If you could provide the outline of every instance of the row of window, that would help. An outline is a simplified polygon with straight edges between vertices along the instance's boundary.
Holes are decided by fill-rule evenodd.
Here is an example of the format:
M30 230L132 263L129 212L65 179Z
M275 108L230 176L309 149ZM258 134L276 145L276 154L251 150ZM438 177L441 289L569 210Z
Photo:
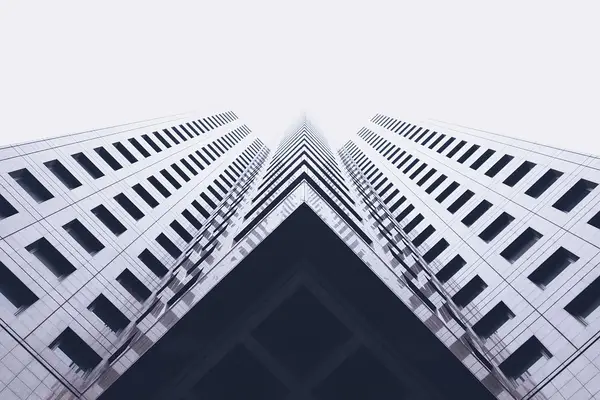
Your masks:
M280 147L268 167L267 172L259 188L263 188L282 175L277 173L293 162L299 157L298 154L303 154L310 153L309 158L320 161L320 163L315 163L321 171L333 181L340 191L347 195L348 189L344 183L338 166L329 147L322 143L318 136L309 131L297 135L285 145Z
M581 179L576 183L556 202L554 206L564 211L570 211L596 187L596 183ZM512 264L531 247L542 235L531 229L526 231L500 254ZM510 214L503 212L480 233L479 237L488 243L501 233L514 219ZM550 170L531 186L527 192L541 194L549 187L548 183L554 182L562 173L554 170ZM486 212L493 205L486 200L482 200L462 221L466 226L470 226ZM453 214L475 194L467 189L457 200L447 208ZM435 199L440 203L459 187L459 183L453 182ZM442 174L425 191L430 194L445 180L446 176ZM520 167L507 178L511 182L515 180L514 176L524 177L524 171L530 171L530 165L523 169ZM600 211L587 222L591 225L600 229ZM437 171L433 168L419 181L419 187ZM534 283L541 287L545 287L545 284ZM526 161L522 166L528 163L533 164Z
M556 209L567 213L577 206L591 191L597 187L597 183L586 180L581 178L574 186L552 205ZM408 139L418 143L429 131L425 129L419 136L415 136L422 130L421 126L414 132L416 125L405 123L380 115L374 118L373 122L405 137L412 132L414 133ZM538 198L565 174L555 169L550 169L525 191L525 194L533 198ZM364 127L358 134L380 153L389 154L392 150L397 149L389 158L401 149ZM530 161L524 161L501 183L512 188L530 172L537 165ZM493 178L515 158L511 155L504 154L483 174L488 177ZM478 169L497 152L492 149L487 149L471 163L470 168L474 170ZM481 146L474 144L455 161L462 164L469 160ZM451 160L468 142L461 140L445 155ZM436 150L440 154L456 141L455 137L450 137ZM438 138L430 144L429 149L432 149L445 138L445 134L439 134ZM439 133L433 132L420 144L424 146ZM413 157L409 154L406 160ZM403 156L405 151L398 158Z
M561 246L527 277L542 290L571 264L580 258ZM515 378L521 375L541 357L548 357L549 353L542 347L530 346L531 341L540 343L534 336L500 366L507 376ZM600 277L587 287L568 304L563 308L570 314L585 324L585 318L600 306ZM473 326L474 332L483 339L487 339L509 320L514 317L514 313L503 302L499 302ZM510 262L514 262L530 248L543 236L532 228L528 228L500 254ZM464 308L487 288L487 284L477 275L472 279L451 298L459 308ZM488 243L513 221L515 218L504 212L478 235ZM460 255L456 255L435 275L441 283L446 283L465 266L466 262ZM483 199L462 221L465 225L470 226L491 207L491 203ZM349 142L347 149L366 174L373 165L358 149L354 143ZM378 184L377 182L382 175L375 169L368 177L376 191L380 190L388 179L384 177ZM435 230L430 224L412 241L416 247L423 243ZM378 193L387 205L399 192L396 188L391 195L383 196L394 186L390 183ZM419 213L402 230L408 234L425 218ZM472 196L472 192L467 191L453 204L454 213ZM401 221L413 210L414 206L410 205L395 218ZM405 199L403 195L389 210L393 213ZM528 361L519 363L514 360L522 358ZM457 189L458 183L452 190ZM415 293L419 294L418 287Z
M285 176L291 176L308 161L306 165L315 175L319 177L334 196L336 201L345 208L349 208L354 202L350 194L331 151L321 140L318 136L309 131L301 131L291 137L286 145L280 146L272 160L253 200L255 207L247 214L250 215L266 202L271 193L276 192L278 188L286 182ZM296 167L291 168L292 164Z
M70 328L66 328L49 346L51 349L58 350L65 354L79 370L88 371L96 367L102 358ZM0 262L0 293L20 311L28 307L38 300L37 296L12 273L5 265ZM25 248L30 252L56 275L62 277L74 272L75 268L47 239L41 238ZM108 299L101 293L87 308L92 312L112 331L117 333L123 330L131 321ZM105 246L76 218L63 227L79 244L91 254L99 251ZM130 271L127 267L116 279L131 296L140 302L146 301L152 294L151 290ZM255 141L229 167L237 179L262 146L261 141ZM150 250L145 249L138 255L138 259L158 277L164 277L169 270ZM172 256L177 257L183 252L162 232L155 240ZM192 234L181 225L178 221L174 220L169 226L188 244L193 238ZM100 211L106 222L123 225L101 204L93 210ZM198 231L203 224L187 209L182 212L182 216ZM205 219L211 214L195 199L191 204ZM241 199L241 195L233 202L237 204ZM229 217L233 214L228 212ZM233 186L230 182L229 187Z
M578 257L567 250L561 247L536 269L528 278L542 290L553 280L569 265L578 260ZM542 238L542 234L528 227L523 233L513 240L500 254L504 258L511 263L515 262L528 251L538 240ZM480 232L479 237L487 243L491 242L495 238L505 229L506 229L515 218L504 211L486 227ZM460 221L467 226L471 226L491 208L492 204L486 200L482 200ZM456 213L475 194L468 189L446 208L450 213ZM444 279L440 279L441 283L447 281L461 268L455 269L459 264L462 268L466 263L451 262L440 271ZM459 183L453 182L435 198L437 202L442 202L459 187ZM364 169L366 173L375 166L364 154L357 158L358 165ZM404 233L408 233L424 218L419 214L404 228ZM485 289L484 284L473 285L469 288L479 290L479 292L467 289L464 293L469 293L474 298ZM415 207L409 204L404 210L395 217L398 222L402 221ZM414 240L419 244L434 232L433 228L423 230L425 238L420 235ZM379 173L373 180L373 176L379 171L375 168L367 177L374 185L383 174ZM393 213L406 199L403 195L389 208ZM391 188L391 183L379 193L381 197ZM374 187L377 191L387 179L385 178ZM388 204L394 196L390 196L384 200ZM438 186L442 182L438 180L432 184ZM595 223L599 218L595 216L591 222ZM435 188L425 191L430 194ZM355 146L353 150L355 155L357 150ZM449 271L453 271L452 275L448 275ZM580 314L572 314L579 318Z
M196 168L203 170L251 132L241 127L230 132L192 154L180 160L182 166L194 176L198 174ZM55 196L27 169L21 169L8 173L19 185L23 190L39 203L49 200ZM82 185L76 177L57 160L52 160L44 163L67 188L73 189ZM119 195L115 200L137 221L145 215L124 195ZM71 155L93 176L100 177L104 175L89 158L82 153ZM149 205L154 208L159 204L153 197L140 183L132 187L136 193ZM0 220L15 215L18 211L0 194ZM165 197L169 197L171 193L156 177L150 176L147 181L160 193ZM161 175L174 187L179 190L182 186L166 168L160 171ZM189 175L176 163L172 163L171 167L176 174L186 182L190 181ZM95 149L98 154L104 154L104 160L108 156L112 157L103 147ZM230 179L234 179L230 172L225 171ZM118 232L122 227L116 227ZM223 181L228 182L224 176ZM190 160L196 167L192 166Z

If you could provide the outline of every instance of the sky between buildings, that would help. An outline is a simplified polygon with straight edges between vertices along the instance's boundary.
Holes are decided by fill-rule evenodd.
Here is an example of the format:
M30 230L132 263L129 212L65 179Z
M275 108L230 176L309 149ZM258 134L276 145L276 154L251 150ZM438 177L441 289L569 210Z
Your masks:
M6 1L0 0L0 145L92 129L192 110L233 110L270 145L305 112L334 145L342 144L376 113L382 111L401 120L433 118L587 153L600 154L597 119L600 102L600 72L598 2L503 1L495 3L476 1L364 1L172 1Z

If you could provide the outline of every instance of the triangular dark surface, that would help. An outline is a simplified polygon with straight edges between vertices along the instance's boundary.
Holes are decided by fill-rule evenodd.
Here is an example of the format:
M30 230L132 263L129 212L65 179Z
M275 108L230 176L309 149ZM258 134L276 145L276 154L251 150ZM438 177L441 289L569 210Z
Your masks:
M105 392L100 399L265 399L418 399L494 398L481 384L429 330L329 228L307 205L302 205L277 228Z

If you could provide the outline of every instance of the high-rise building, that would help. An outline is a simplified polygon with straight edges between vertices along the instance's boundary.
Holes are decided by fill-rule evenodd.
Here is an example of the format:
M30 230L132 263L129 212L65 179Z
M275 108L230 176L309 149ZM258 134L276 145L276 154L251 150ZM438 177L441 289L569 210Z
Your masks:
M96 398L106 381L132 364L178 317L170 307L177 301L188 305L190 298L183 295L191 285L203 278L203 267L219 255L221 244L229 239L223 236L232 216L245 200L246 195L269 150L232 111L210 114L184 114L1 148L0 248L0 399ZM159 327L152 325L159 317L164 324Z
M497 398L550 398L579 399L600 398L600 345L596 342L600 335L600 273L598 253L600 246L600 202L598 158L473 129L432 121L418 124L379 114L339 151L370 209L370 219L381 231L377 243L385 243L403 283L413 294L407 303L433 331L445 330L440 337L453 338L445 344Z
M317 128L305 119L293 126L272 152L232 113L185 114L2 148L0 215L0 399L306 399L592 399L600 388L599 312L600 284L597 256L600 238L597 158L476 130L431 121L416 124L379 114L336 152Z

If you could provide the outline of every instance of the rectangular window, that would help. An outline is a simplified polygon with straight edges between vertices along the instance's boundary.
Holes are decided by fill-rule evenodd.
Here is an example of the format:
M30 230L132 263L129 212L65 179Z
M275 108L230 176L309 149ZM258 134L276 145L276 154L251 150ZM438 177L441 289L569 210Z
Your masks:
M94 179L98 179L104 176L104 173L84 154L82 153L72 154L72 158L75 159L82 168Z
M406 151L402 151L391 163L395 165L400 159L401 158L406 154Z
M442 284L446 282L450 279L460 270L466 265L466 261L459 255L456 255L453 259L448 262L436 275L436 276Z
M432 149L437 145L446 137L445 134L440 134L431 144L431 145L427 148Z
M18 213L18 212L1 194L0 196L0 220L7 218Z
M121 193L113 197L115 201L137 221L138 220L142 219L145 215L125 194Z
M449 247L449 243L444 239L442 238L434 245L424 254L423 258L426 262L430 263L436 259L443 251Z
M197 219L192 215L190 211L186 210L185 209L182 213L182 216L193 226L197 229L201 229L202 225L198 219Z
M415 247L419 247L422 244L435 232L435 228L431 225L430 225L422 231L412 242Z
M392 213L407 199L405 198L407 197L403 196L395 202L390 208L390 212Z
M150 297L151 292L130 270L126 269L115 279L137 300L142 303Z
M86 308L95 314L111 331L118 333L126 328L130 321L119 309L102 294L101 294Z
M516 316L504 302L501 301L495 306L477 322L473 326L474 331L480 338L486 339L496 332L507 322Z
M230 189L233 185L223 174L222 174L219 175L219 176L225 183ZM225 170L225 172L233 181L234 179L230 174L229 175L227 170Z
M483 199L475 208L462 219L462 223L469 227L475 223L483 214L492 207L491 203Z
M491 223L480 233L479 237L487 243L491 242L494 238L504 230L514 219L510 214L504 212L499 216Z
M203 120L199 119L198 122L204 129L203 133L204 133L212 129L212 128L209 127L205 121L206 121L205 119Z
M147 143L149 144L152 149L158 153L162 151L162 149L146 134L142 136Z
M422 163L410 176L411 181L412 180L422 172L427 166L427 164L426 163Z
M188 123L184 124L186 125L179 125L190 138L194 138L194 134L198 135L198 134L192 126ZM191 133L192 131L193 133L193 134ZM187 124L187 129L186 127ZM189 131L188 129L189 127Z
M194 200L191 204L195 207L197 211L199 211L204 218L208 218L210 215L210 214L198 201Z
M450 150L446 156L446 157L450 158L454 156L459 150L463 148L467 141L461 140L451 151Z
M195 155L190 154L189 157L192 161L196 165L202 170L204 170L205 169L203 165L193 156Z
M397 166L398 169L402 168L402 167L408 160L412 158L412 155L410 154L408 154L406 158L400 162Z
M597 212L588 222L588 223L598 229L600 229L600 212Z
M507 247L499 254L504 258L511 263L515 262L535 244L542 236L540 233L531 228L528 228Z
M394 189L384 200L384 202L386 205L390 203L395 196L399 194L399 190L398 189ZM394 184L390 183L389 187L393 187L393 185Z
M477 275L472 279L451 298L457 306L457 307L462 308L466 307L469 304L480 294L487 288L487 284Z
M105 247L79 220L75 219L63 225L63 229L85 250L91 255L94 255L100 251Z
M551 255L534 271L528 276L528 279L543 289L570 265L578 260L579 257L562 247L560 247Z
M211 186L207 187L208 191L212 193L212 195L216 197L217 199L217 201L219 201L223 200L223 197ZM224 191L222 192L226 192L222 185L218 184L220 183L216 181L214 181L214 184L219 187Z
M189 243L192 241L193 237L178 221L174 220L170 225L173 230L187 243Z
M400 133L399 131L399 135L403 135L405 137L413 131L416 126L408 124Z
M120 235L126 231L126 227L103 205L99 205L91 210L91 211L111 232L117 236Z
M161 278L167 274L168 270L160 260L153 255L147 248L138 255L138 259L151 271L158 277Z
M560 199L553 204L553 207L561 211L565 212L569 212L581 202L597 185L596 183L583 179L580 179L577 183L570 188Z
M400 150L401 149L393 145L393 152L392 152L387 156L385 157L389 160L390 160L395 156L397 155Z
M22 188L38 203L42 203L55 197L26 169L21 169L8 173L19 185Z
M73 273L76 269L48 240L42 237L36 241L26 246L26 250L38 259L43 264L58 278L63 278Z
M122 168L122 166L106 149L102 147L99 147L94 149L95 152L114 170L118 170Z
M531 368L536 363L543 358L547 359L553 356L550 353L535 336L533 336L525 342L513 353L504 361L499 366L500 370L510 379L515 379L519 378Z
M50 350L59 350L72 362L71 366L75 365L77 369L86 373L92 371L103 359L80 337L70 328L68 327L49 345Z
M168 136L177 144L181 143L166 129L163 129L163 132ZM182 140L185 141L188 139L180 133L176 127L171 127L172 130L175 131Z
M450 137L444 144L440 146L440 148L436 151L441 154L443 154L441 153L449 147L456 139L452 137Z
M454 214L457 211L464 205L473 197L474 193L471 191L467 189L464 193L455 200L447 209L450 213Z
M489 177L493 177L497 175L514 157L509 155L503 155L493 166L489 168L485 175Z
M510 175L505 179L503 183L508 186L512 188L516 184L530 171L534 168L536 164L528 161L525 161Z
M388 184L379 194L379 196L383 198L384 195L388 192L391 187L392 189L393 184L392 183L388 183ZM384 201L385 203L385 200Z
M213 161L216 161L216 157L210 152L208 151L207 147L205 147L201 150ZM218 158L218 153L217 156Z
M169 142L167 142L165 138L161 136L158 132L153 132L154 136L167 148L173 147L172 146Z
M196 155L202 159L202 160L207 166L211 164L211 163L203 154L198 151L195 151Z
M129 141L134 148L143 156L146 158L150 157L150 153L134 138L130 138Z
M425 146L437 133L438 132L433 132L420 144L423 146Z
M401 222L413 209L414 211L414 206L411 204L410 204L395 218L397 222Z
M434 175L437 171L435 168L431 168L418 182L417 185L420 186L421 186Z
M178 258L182 253L182 251L163 233L161 233L156 239L157 242L174 258Z
M600 277L597 278L579 294L568 304L564 308L568 313L584 322L586 318L600 306Z
M160 172L174 188L177 189L181 188L182 186L169 172L164 169L163 168Z
M427 192L426 193L430 194L437 189L440 185L440 184L444 182L447 177L446 175L442 174L425 190Z
M530 197L537 198L543 194L550 186L560 178L564 174L561 172L556 170L550 169L531 186L525 193Z
M180 159L181 163L194 175L197 175L198 173L191 165L186 159Z
M416 165L419 161L418 157L417 159L414 159L403 171L404 175L405 174Z
M383 176L384 177L383 178L376 186L375 184L374 190L377 191L382 187L385 182L387 182L387 177L384 176L383 175L381 172L373 183L378 179Z
M17 276L12 273L13 272L0 261L0 294L5 298L17 309L16 314L30 306L38 300L38 298Z
M147 179L157 191L166 198L170 196L171 196L171 194L166 188L156 177L152 176L151 176Z
M217 139L216 141L211 144L218 150L216 152L218 155L223 154L225 153L225 149L224 151L219 144L220 142L221 144L220 139ZM211 146L209 143L209 147ZM213 150L214 152L214 149Z
M156 208L159 204L157 200L142 186L140 184L136 184L131 188L152 208Z
M422 129L420 126L409 138L409 140L412 140Z
M417 136L419 137L415 139L416 144L417 143L419 143L419 142L429 131L430 130L425 130L425 131L421 133L421 135Z
M213 209L214 209L218 206L204 193L201 193L200 197Z
M452 183L448 185L448 187L441 192L436 198L437 203L441 203L449 197L459 186L460 185L456 182L452 182Z
M463 163L469 159L480 147L479 145L472 145L457 161L462 164Z
M419 214L413 218L403 229L403 231L407 234L411 232L424 218L422 214Z
M184 172L177 164L171 164L171 166L175 171L185 182L189 182L190 180L190 178Z
M488 149L470 166L471 169L476 170L482 166L495 152L494 150Z
M138 161L135 157L123 144L119 142L114 142L113 145L125 159L132 164L137 162Z
M44 164L55 176L64 185L71 190L81 186L81 182L61 163L57 160L52 160L44 163Z

